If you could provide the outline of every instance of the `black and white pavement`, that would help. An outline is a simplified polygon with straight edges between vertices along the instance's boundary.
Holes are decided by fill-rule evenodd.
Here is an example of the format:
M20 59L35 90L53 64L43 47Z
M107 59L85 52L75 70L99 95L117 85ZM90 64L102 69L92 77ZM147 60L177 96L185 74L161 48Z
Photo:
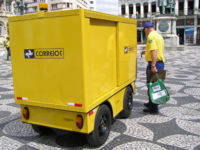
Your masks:
M142 113L143 107L143 103L147 102L145 79L145 69L146 63L144 63L144 58L140 58L138 53L138 69L137 92L133 99L134 103L134 107L130 119L117 119L112 126L112 129L108 140L104 145L96 149L115 150L180 150L184 149L193 150L200 150L200 47L185 47L185 51L176 51L166 52L166 69L168 70L166 84L171 94L171 99L167 104L160 106L160 113L157 115L151 115ZM72 149L81 150L92 149L86 142L85 136L74 133L62 132L55 132L47 136L40 136L34 132L30 125L21 123L20 118L20 110L18 105L14 103L11 63L1 58L0 61L0 139L0 150L53 150Z

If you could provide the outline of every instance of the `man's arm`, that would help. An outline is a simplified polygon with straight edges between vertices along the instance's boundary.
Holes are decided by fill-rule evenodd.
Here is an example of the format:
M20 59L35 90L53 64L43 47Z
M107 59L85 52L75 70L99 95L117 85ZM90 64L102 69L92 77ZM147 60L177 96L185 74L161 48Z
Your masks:
M157 50L151 50L151 56L152 60L151 69L152 72L157 72L156 66L157 58Z

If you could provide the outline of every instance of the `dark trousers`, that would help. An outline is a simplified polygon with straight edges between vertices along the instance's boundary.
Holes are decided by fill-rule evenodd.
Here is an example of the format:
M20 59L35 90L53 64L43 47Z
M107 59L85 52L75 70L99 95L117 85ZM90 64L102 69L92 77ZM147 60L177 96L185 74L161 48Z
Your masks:
M158 110L158 105L153 103L152 103L149 93L149 91L148 82L149 84L152 78L153 73L151 71L151 62L148 62L148 65L146 69L146 74L147 88L148 88L147 93L149 100L149 109L154 110ZM156 65L157 70L164 70L164 63L162 62L157 62Z
M10 54L10 48L9 47L5 48L7 49L7 60L9 60Z

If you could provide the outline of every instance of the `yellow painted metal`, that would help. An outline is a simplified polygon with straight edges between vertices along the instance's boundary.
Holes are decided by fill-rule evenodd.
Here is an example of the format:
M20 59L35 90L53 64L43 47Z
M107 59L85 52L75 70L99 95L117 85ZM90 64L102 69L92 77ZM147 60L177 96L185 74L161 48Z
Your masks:
M65 130L78 132L83 133L91 133L94 128L95 117L98 110L98 107L94 109L94 113L91 115L90 115L87 113L83 113L71 111L67 111L63 110L53 109L41 107L29 106L21 105L21 109L24 109L22 108L27 107L30 115L28 120L27 120L22 117L22 121L27 123L40 125L42 126L46 126ZM76 122L75 122L77 115L82 115L84 124L82 129L80 129L76 126Z
M118 80L118 86L119 86L131 79L134 81L136 78L136 69L137 63L136 65L137 47L137 41L135 36L134 38L132 37L137 35L136 32L137 32L136 25L134 24L118 23L118 37L117 35L118 41L118 49L117 64L118 70L117 74Z
M29 107L31 111L31 117L28 121L22 120L25 122L69 130L86 133L92 132L94 126L95 114L88 118L88 112L94 109L107 100L111 103L113 110L114 117L123 109L123 100L124 88L132 83L136 78L136 20L80 9L76 10L53 12L39 12L35 14L11 17L9 19L9 25L11 41L11 49L15 98L15 100L20 105ZM82 130L78 130L70 123L66 125L64 120L65 116L73 117L80 113L86 121ZM128 46L128 53L124 53L124 47ZM19 100L15 97L25 97L26 100ZM35 54L34 58L29 58L32 52ZM82 107L75 107L74 104L81 104ZM45 115L50 116L45 119ZM55 116L59 116L57 121ZM55 119L57 123L53 123Z
M123 109L123 102L125 90L127 88L125 88L123 89L115 94L115 95L111 97L108 101L111 105L113 114L113 117L117 116Z
M100 100L98 98L116 88L116 75L116 44L117 46L116 39L116 23L114 22L89 18L85 20L84 24L86 31L85 29L83 34L84 48L88 51L85 51L84 56L84 65L85 63L84 69L85 73L84 78L85 89L85 99L87 99L86 104L86 106L90 107L90 105L99 105L96 103L101 103L107 99L104 99Z
M13 77L14 81L15 93L16 97L28 97L28 104L32 103L39 106L41 105L44 106L52 105L63 106L68 110L74 110L77 108L67 105L67 103L73 103L84 104L84 96L83 73L83 67L82 42L80 34L81 32L80 16L69 16L65 17L36 19L14 22L10 22L11 46L12 52ZM42 49L47 50L52 49L56 50L59 48L64 49L64 59L57 59L53 57L52 59L24 59L24 49ZM77 110L82 111L86 107L82 107Z

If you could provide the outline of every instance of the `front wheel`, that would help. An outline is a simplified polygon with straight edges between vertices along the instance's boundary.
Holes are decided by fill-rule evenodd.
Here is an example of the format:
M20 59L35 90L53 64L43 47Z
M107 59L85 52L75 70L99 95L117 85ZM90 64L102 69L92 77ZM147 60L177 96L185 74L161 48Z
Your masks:
M90 145L96 147L98 147L104 144L106 141L110 132L112 119L111 112L108 106L106 105L101 105L96 115L95 122L94 131L91 133L87 135L87 140Z

